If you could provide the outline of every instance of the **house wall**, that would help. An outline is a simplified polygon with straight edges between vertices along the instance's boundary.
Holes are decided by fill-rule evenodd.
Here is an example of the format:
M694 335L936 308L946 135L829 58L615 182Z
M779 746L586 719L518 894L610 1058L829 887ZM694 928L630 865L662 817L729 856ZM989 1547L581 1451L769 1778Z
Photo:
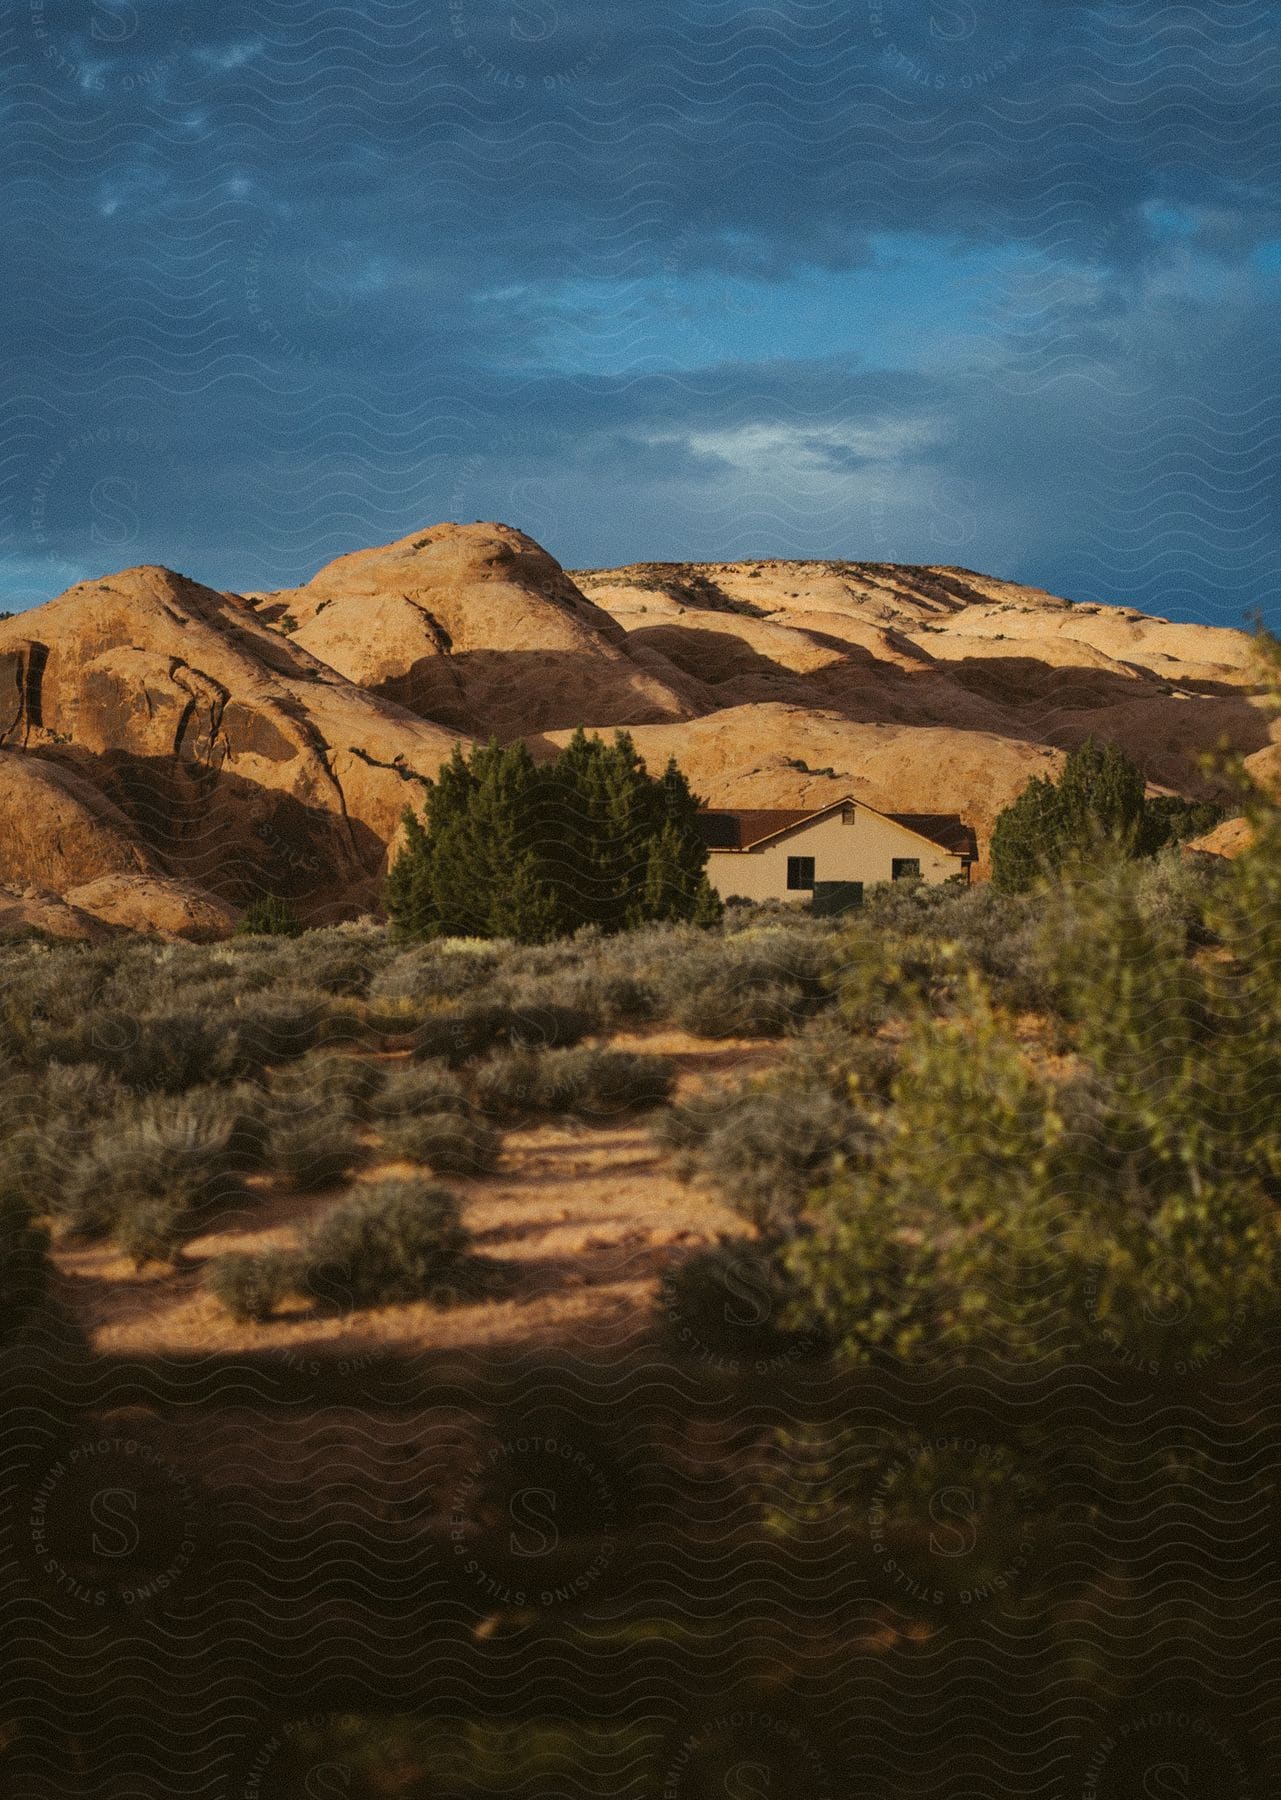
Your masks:
M787 889L787 863L789 856L813 856L816 881L858 880L868 885L891 880L893 858L919 857L922 880L935 884L963 871L961 858L926 842L889 820L856 805L852 823L845 823L840 813L796 827L756 849L745 851L711 850L706 871L710 883L722 897L740 896L753 900L777 899L801 902L809 900L809 892Z

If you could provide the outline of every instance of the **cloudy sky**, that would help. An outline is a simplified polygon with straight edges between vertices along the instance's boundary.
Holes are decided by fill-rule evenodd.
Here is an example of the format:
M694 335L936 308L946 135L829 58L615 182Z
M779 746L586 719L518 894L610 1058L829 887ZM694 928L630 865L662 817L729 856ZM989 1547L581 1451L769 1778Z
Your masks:
M0 289L4 397L0 443L0 605L31 605L79 579L141 561L163 562L218 586L253 590L302 580L333 555L445 519L501 518L529 530L569 567L639 559L785 555L951 563L1180 617L1236 624L1256 610L1280 624L1281 7L1252 0L1078 4L1073 0L522 0L10 0L0 10L0 163L8 273Z

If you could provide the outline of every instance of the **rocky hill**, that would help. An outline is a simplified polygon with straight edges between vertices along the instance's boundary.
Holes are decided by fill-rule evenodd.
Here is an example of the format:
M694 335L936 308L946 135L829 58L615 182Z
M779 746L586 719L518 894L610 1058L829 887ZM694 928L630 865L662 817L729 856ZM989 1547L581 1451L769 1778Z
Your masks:
M83 888L103 876L114 878L108 910L130 925L164 894L168 929L182 889L196 918L209 897L235 907L268 888L310 903L373 901L386 850L416 781L434 773L458 735L427 723L348 681L260 620L249 603L157 567L142 567L76 586L47 604L0 624L0 799L5 819L0 879L11 891L36 886L84 904Z
M470 735L508 739L558 726L647 722L691 717L707 704L697 682L679 678L639 640L633 645L608 612L592 604L551 556L525 534L501 524L441 525L384 547L347 554L326 566L304 587L259 597L261 617L289 625L293 641L349 679L431 721Z
M171 935L216 935L255 893L282 892L317 919L371 906L403 811L458 738L526 736L540 754L577 726L629 726L653 763L675 753L700 793L717 805L814 806L849 791L886 810L961 812L985 840L997 813L1029 779L1089 735L1121 744L1161 788L1203 796L1214 788L1200 759L1226 742L1259 769L1276 764L1278 726L1259 691L1251 641L1243 632L1166 622L1123 607L1088 606L960 569L829 562L653 564L569 573L525 534L500 524L444 525L335 560L301 588L249 596L217 592L158 566L88 581L0 627L0 920L65 932L151 927Z
M1089 735L1122 745L1156 786L1199 796L1213 791L1200 759L1224 743L1267 762L1278 730L1257 690L1254 645L1242 631L1166 622L1123 607L1077 605L1053 595L959 569L855 563L769 561L726 564L655 564L577 572L578 585L623 627L632 650L644 647L705 687L713 706L681 729L649 726L635 735L648 756L677 753L698 789L716 804L817 805L850 791L885 809L961 811L985 839L996 815L1033 773L1043 772Z

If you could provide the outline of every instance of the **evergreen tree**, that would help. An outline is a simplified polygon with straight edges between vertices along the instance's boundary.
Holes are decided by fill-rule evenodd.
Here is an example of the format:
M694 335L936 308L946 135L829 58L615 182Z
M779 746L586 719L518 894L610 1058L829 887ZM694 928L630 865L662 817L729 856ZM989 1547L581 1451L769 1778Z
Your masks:
M1015 801L998 816L992 838L993 879L1005 891L1028 891L1038 880L1056 874L1068 863L1090 857L1145 854L1150 846L1142 772L1114 745L1099 746L1091 739L1068 756L1058 782L1035 776Z
M553 868L547 853L545 802L548 785L523 742L503 748L493 742L473 757L472 768L475 784L466 818L466 847L450 845L447 856L465 855L474 923L469 927L475 935L512 938L524 942L542 942L555 935L561 922ZM442 867L442 880L457 872Z
M1076 850L1087 852L1103 840L1131 852L1143 814L1145 782L1141 771L1114 745L1098 746L1092 738L1068 756L1058 786L1061 815L1060 829L1067 855Z
M385 902L397 926L414 936L468 935L507 936L534 943L590 924L610 932L652 920L690 920L709 925L720 918L720 903L704 876L707 853L698 825L699 804L673 760L660 780L650 777L630 735L620 730L610 745L579 730L555 761L538 767L523 744L477 748L466 759L459 747L427 789L425 819L406 814L404 843L388 877Z
M1015 801L1001 812L995 822L991 844L993 880L996 886L1010 892L1026 892L1046 872L1052 849L1059 841L1061 813L1057 788L1052 780L1034 776Z
M235 928L235 935L277 935L293 937L301 935L304 929L302 922L290 904L281 897L268 895L253 902L242 915Z
M697 823L698 803L673 757L657 786L656 802L661 809L661 824L650 840L641 915L650 920L690 919L702 925L719 921L721 905L705 875L706 852Z

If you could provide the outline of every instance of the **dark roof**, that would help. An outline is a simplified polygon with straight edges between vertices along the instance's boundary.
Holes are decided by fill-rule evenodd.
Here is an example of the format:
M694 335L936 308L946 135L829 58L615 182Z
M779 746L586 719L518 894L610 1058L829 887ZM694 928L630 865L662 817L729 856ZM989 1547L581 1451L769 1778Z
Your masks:
M885 816L952 853L977 859L978 848L975 831L956 814L915 814L893 813Z
M850 802L839 800L819 809L758 809L736 810L704 809L698 815L700 830L709 849L746 850L786 830L821 817ZM894 813L882 815L953 854L977 858L977 843L973 829L956 814L916 814Z
M821 815L814 809L787 810L757 809L736 811L706 810L697 815L704 839L710 848L731 849L745 849L777 833Z

